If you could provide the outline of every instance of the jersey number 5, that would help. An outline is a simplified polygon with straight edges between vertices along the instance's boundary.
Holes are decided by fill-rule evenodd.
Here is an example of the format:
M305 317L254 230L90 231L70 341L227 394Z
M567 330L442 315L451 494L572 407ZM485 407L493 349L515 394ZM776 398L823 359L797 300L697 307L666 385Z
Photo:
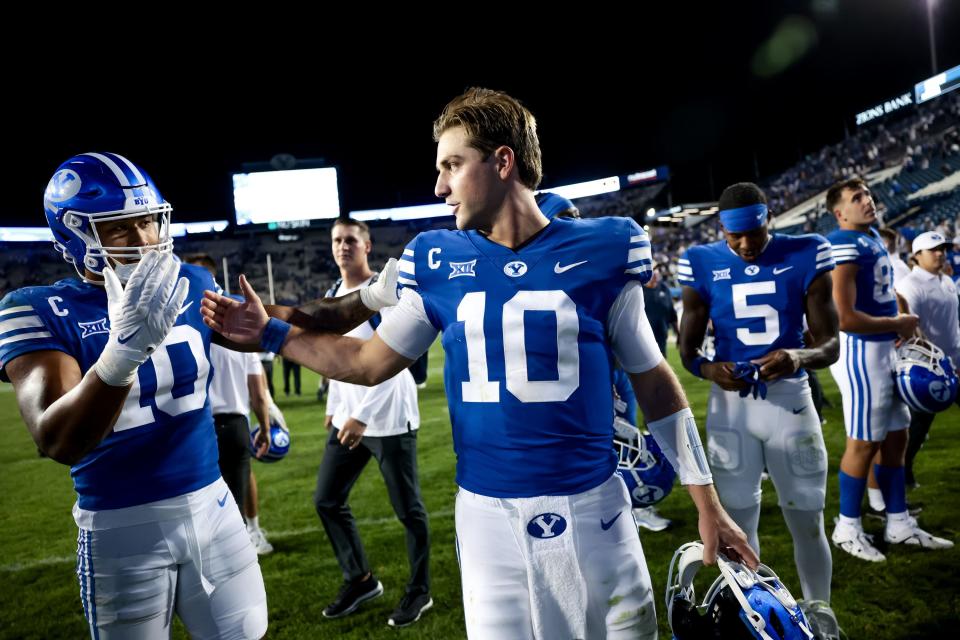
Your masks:
M736 332L738 339L744 344L749 346L770 345L780 336L779 313L773 306L763 304L747 304L747 297L765 294L774 294L776 290L776 281L762 281L732 285L732 295L735 317L739 319L760 318L764 320L764 330L755 332L745 327L738 328Z

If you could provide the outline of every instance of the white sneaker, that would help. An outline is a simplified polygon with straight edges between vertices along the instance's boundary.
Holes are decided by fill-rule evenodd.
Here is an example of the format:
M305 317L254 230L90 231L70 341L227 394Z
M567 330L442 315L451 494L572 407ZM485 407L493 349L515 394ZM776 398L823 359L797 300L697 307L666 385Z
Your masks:
M651 531L662 531L671 525L672 521L659 515L655 507L651 506L652 507L638 508L633 509L633 515L637 525Z
M872 562L880 562L885 561L885 557L872 543L873 536L865 533L861 526L843 524L838 522L830 538L835 546L857 558Z
M949 549L955 545L952 541L935 536L919 528L917 521L914 517L907 517L905 521L892 522L888 517L884 535L884 539L889 543L914 545L929 549Z
M274 549L272 545L268 541L262 529L255 529L248 531L252 543L258 555L266 555L272 553Z

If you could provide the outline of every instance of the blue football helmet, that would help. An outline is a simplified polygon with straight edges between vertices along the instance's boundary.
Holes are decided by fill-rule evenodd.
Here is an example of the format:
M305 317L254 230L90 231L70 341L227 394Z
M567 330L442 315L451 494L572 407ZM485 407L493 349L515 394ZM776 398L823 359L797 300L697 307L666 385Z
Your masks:
M914 337L904 342L897 350L896 378L898 390L902 399L912 410L928 413L938 413L950 407L956 399L960 384L952 360L944 354L940 348L926 340Z
M675 640L701 639L746 640L813 640L814 636L801 608L774 572L762 563L755 572L718 554L717 563L720 574L709 588L701 604L697 605L693 581L703 562L703 545L699 542L691 542L683 545L676 551L670 565L666 595L668 618Z
M270 445L267 451L257 460L270 463L283 459L290 449L291 441L290 433L285 424L271 414L270 423ZM249 446L251 453L255 458L257 449L255 442L261 426L255 421L251 425L250 429Z
M640 432L638 428L623 418L618 417L614 418L614 445L618 455L618 472L624 479L629 491L633 507L640 508L652 506L663 500L672 491L676 473L652 435Z
M44 208L48 223L54 235L54 246L66 261L74 265L78 273L87 282L97 282L86 278L85 270L100 275L106 265L113 267L122 281L129 277L140 257L152 249L166 254L172 252L172 241L170 237L170 223L171 205L164 200L146 172L124 157L110 153L87 153L77 155L62 163L48 183L44 195ZM106 247L100 240L95 223L104 222L153 214L157 220L159 239L157 244L138 247ZM125 265L117 263L115 259L126 259L130 263Z

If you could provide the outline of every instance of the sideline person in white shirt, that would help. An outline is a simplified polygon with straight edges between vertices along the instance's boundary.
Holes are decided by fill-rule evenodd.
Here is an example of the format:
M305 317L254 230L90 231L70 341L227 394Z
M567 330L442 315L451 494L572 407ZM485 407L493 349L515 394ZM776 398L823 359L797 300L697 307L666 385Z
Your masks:
M405 368L397 375L371 387L330 380L327 401L325 426L330 433L318 472L315 496L315 505L342 572L344 581L339 593L323 611L324 617L337 618L350 614L363 602L383 594L383 587L372 572L347 500L351 489L372 457L378 463L394 512L405 528L410 577L397 609L387 622L392 626L405 626L418 620L421 613L432 606L429 589L429 528L418 480L416 435L419 423L416 386L410 371ZM376 277L367 262L372 245L368 227L362 222L340 219L331 229L332 249L341 277L327 295L339 297L365 286ZM380 320L379 314L344 335L369 340ZM386 316L393 310L385 307L380 313Z
M895 281L896 291L908 302L910 311L919 317L919 327L929 340L951 358L955 367L960 365L960 325L957 320L960 307L957 288L952 278L943 274L949 242L943 235L933 231L920 234L913 241L912 249L917 265L905 279ZM913 411L911 420L908 445L906 453L905 475L908 488L917 486L914 474L914 459L926 439L936 414Z

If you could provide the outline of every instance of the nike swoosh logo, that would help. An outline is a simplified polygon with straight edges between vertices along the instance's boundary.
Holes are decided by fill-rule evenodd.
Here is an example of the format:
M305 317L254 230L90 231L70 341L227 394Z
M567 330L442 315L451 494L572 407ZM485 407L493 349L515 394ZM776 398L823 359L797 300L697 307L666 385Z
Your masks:
M554 270L556 274L560 274L588 262L588 260L582 261L563 266L562 267L559 261L555 264Z
M193 303L193 301L190 301L190 302L180 308L178 315L180 315L186 312L190 307Z
M229 492L226 492L222 498L217 499L218 504L220 507L224 507L228 496L229 496Z
M601 528L604 530L608 530L615 523L622 513L622 510L615 516L610 520L606 522L601 518Z
M774 268L773 271L773 275L777 275L793 268L793 266L786 266L788 267L780 268Z
M802 408L792 410L794 415L797 415L803 412L806 408L807 407L800 407Z
M127 336L118 336L118 344L125 344L130 340L139 332L141 328L139 326L135 331Z

